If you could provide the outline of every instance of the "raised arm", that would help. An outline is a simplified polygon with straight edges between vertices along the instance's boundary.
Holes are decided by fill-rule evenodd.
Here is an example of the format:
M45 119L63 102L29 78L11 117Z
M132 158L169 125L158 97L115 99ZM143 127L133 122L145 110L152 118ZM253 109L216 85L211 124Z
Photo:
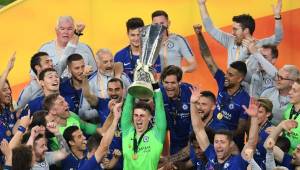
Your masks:
M0 79L0 89L2 89L4 87L6 79L7 79L9 72L13 69L15 60L16 59L15 54L16 56L16 52L14 52L11 57L10 57L7 65L5 69L2 73Z
M212 57L211 53L207 44L201 31L201 28L203 28L199 25L195 25L194 28L195 33L196 33L199 44L199 48L201 53L201 55L208 67L208 68L213 76L214 76L219 68L218 67Z
M296 128L298 125L297 121L293 120L284 120L276 126L272 131L271 133L266 140L264 144L264 146L266 149L267 150L271 150L273 149L274 156L277 161L282 162L284 155L283 151L279 148L275 146L276 140L277 142L278 137L283 130L288 131L286 132L291 132L291 129Z
M103 158L106 154L110 144L111 144L114 134L115 131L117 127L117 125L121 116L121 109L122 103L117 103L114 107L113 111L114 115L114 118L112 123L103 137L100 144L95 153L95 157L97 162L99 163Z
M224 32L223 31L219 29L214 26L212 21L209 15L206 5L206 0L198 0L199 10L200 8L200 13L203 25L204 25L206 31L217 41L223 45L223 46L228 47L229 43L229 42L233 40L233 36L231 34Z
M161 142L164 143L166 132L167 125L166 118L166 112L165 114L163 99L162 94L159 87L158 82L155 86L157 87L154 90L154 94L155 112L155 124L153 128L155 132L156 135Z
M259 45L261 46L265 44L269 44L278 45L281 41L283 37L283 29L281 17L282 1L283 0L278 0L276 6L273 5L273 10L275 22L275 31L274 35L271 36L263 39L259 41Z
M209 140L207 134L206 135L204 124L199 113L198 112L196 106L196 104L200 97L200 90L196 87L194 87L190 89L192 93L191 100L190 98L191 112L191 116L193 129L200 147L203 151L205 151L209 145Z
M249 135L248 140L241 153L244 160L248 160L249 158L249 156L246 156L245 150L248 149L253 150L251 151L255 150L258 139L258 130L259 132L258 120L257 116L258 110L258 102L251 98L249 108L245 107L247 106L243 106L244 109L251 118L251 122L249 131Z
M12 149L13 149L18 146L21 142L23 135L26 131L28 127L31 123L32 119L30 118L30 114L27 115L22 117L20 121L18 129L9 143L9 147Z
M128 131L132 126L132 117L133 107L134 97L132 96L128 93L126 97L125 103L123 107L121 121L121 125L122 135L127 135Z
M63 137L59 132L59 130L56 123L54 122L49 122L48 124L47 122L47 127L48 131L49 131L55 135L56 139L57 139L60 146L60 150L54 152L53 157L54 158L52 158L54 162L57 162L64 159L65 158L71 153L71 151L67 143Z
M84 76L82 84L82 92L84 97L87 101L92 107L96 107L98 104L98 97L95 95L91 93L88 80L86 76Z

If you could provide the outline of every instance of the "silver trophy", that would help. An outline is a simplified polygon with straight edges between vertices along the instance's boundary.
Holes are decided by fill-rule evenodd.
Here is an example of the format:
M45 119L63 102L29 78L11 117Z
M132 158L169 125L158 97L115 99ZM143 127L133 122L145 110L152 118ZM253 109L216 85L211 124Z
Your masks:
M141 54L136 66L134 74L134 81L130 87L128 89L129 94L130 94L136 98L145 99L152 98L153 94L152 82L154 82L154 78L151 71L151 67L153 66L155 62L158 57L158 54L161 46L162 36L163 33L165 29L165 27L161 25L156 24L154 25L149 25L144 27L141 31L141 35L140 39L141 39Z

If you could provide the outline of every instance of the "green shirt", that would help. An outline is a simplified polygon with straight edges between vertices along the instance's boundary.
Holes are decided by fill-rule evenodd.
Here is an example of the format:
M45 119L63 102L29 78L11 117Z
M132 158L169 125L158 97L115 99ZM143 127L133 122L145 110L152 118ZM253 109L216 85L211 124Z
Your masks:
M76 114L72 112L70 112L70 116L67 118L66 122L66 126L58 126L60 134L64 135L63 134L66 128L70 127L71 126L76 126L80 128L85 134L91 135L95 133L96 133L97 125L85 122L86 121L81 120L79 116ZM54 151L59 149L59 145L57 140L56 137L54 137L50 139L50 148Z
M157 170L157 166L159 161L160 155L162 151L165 137L166 133L166 118L163 101L162 95L159 89L154 92L155 110L155 123L151 129L145 134L138 147L137 157L134 161L133 156L134 153L133 148L133 139L135 130L132 124L132 120L133 106L134 99L129 93L127 96L123 110L121 119L122 137L122 145L124 161L124 170L141 170L139 169L148 170ZM138 140L138 137L135 138Z
M289 154L293 154L292 153L296 148L299 143L300 145L300 116L299 116L295 119L298 123L298 124L297 128L291 129L291 133L289 133L285 132L285 135L289 140L291 144L291 146L289 150ZM284 111L283 118L284 120L288 120L290 118L290 114L293 106L292 104L288 104L286 110Z

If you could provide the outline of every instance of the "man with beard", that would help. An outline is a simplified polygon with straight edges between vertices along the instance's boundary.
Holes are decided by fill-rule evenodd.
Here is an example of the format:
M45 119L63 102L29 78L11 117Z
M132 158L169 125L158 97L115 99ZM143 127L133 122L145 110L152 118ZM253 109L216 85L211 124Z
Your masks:
M57 24L55 28L56 36L56 40L51 41L47 43L43 44L39 51L48 53L53 62L55 68L60 63L66 52L67 47L73 36L77 36L78 37L82 35L83 35L82 30L77 29L77 26L75 30L75 28L74 19L70 16L60 16L58 19ZM88 65L92 66L94 72L97 69L92 50L91 49L88 45L79 42L76 46L76 48L74 52L79 54L83 56L86 65ZM63 72L62 77L68 77L68 72L64 68ZM81 25L85 26L83 24L79 24L77 25ZM66 56L67 58L70 54Z
M98 69L96 73L92 75L89 79L89 84L92 93L101 98L106 98L110 97L108 95L107 84L110 79L114 77L120 78L123 81L125 89L127 89L131 83L130 79L128 78L126 74L123 73L117 76L114 69L116 64L114 63L113 56L110 50L109 49L101 48L96 54L96 61Z
M240 150L243 148L243 140L244 134L247 128L248 115L244 112L243 105L248 106L250 98L248 94L241 85L241 83L244 79L247 73L247 68L245 63L241 61L236 61L230 64L230 66L227 70L226 75L221 71L215 62L212 57L209 49L203 36L201 32L201 27L197 26L193 26L197 35L202 58L203 58L207 65L209 70L214 77L218 85L218 94L216 103L216 107L213 113L213 119L209 126L211 128L215 130L227 129L233 132L234 139Z
M216 98L214 94L210 91L201 91L199 100L198 101L196 105L198 112L201 116L203 123L204 121L205 126L209 126L210 122L211 123L213 116L213 112L215 108L216 102Z
M116 62L121 62L123 65L124 71L133 82L133 72L140 55L140 46L141 48L140 39L140 32L144 24L143 20L141 18L133 17L135 18L131 18L126 22L127 34L129 41L129 45L118 52L116 54L114 58L115 63ZM156 62L153 67L154 67L157 72L160 72L160 62L159 57Z
M60 92L59 91L59 87L60 79L58 74L56 70L52 68L48 68L44 70L39 74L39 83L41 86L43 90L43 95L32 100L29 103L23 110L21 114L21 116L28 114L28 110L30 110L31 113L35 113L35 112L43 109L43 101L46 96Z
M87 147L87 142L85 137L80 129L76 126L71 126L66 129L63 135L68 144L71 149L71 152L66 159L62 161L62 169L65 170L73 169L84 170L98 170L103 169L100 167L100 163L106 154L109 146L112 140L114 132L117 126L119 120L121 116L121 103L119 103L114 107L114 111L113 120L111 124L102 138L100 144L96 150L97 151L91 152L86 153Z
M233 24L232 27L232 34L226 33L219 29L215 28L208 13L206 6L206 0L198 0L200 11L201 16L205 29L211 36L228 50L228 55L227 66L229 67L230 64L235 61L246 61L249 57L247 49L242 43L245 38L250 38L254 39L252 35L255 29L255 22L251 15L244 14L232 17ZM275 20L275 35L257 41L257 46L261 46L265 44L271 44L275 45L279 44L282 39L283 35L281 17L280 13L281 13L282 0L278 0L277 5L273 9Z
M44 109L48 111L48 115L46 117L46 121L49 122L56 122L57 125L60 133L63 134L65 129L70 126L77 126L81 129L82 129L85 134L90 135L96 133L97 127L97 125L86 122L80 119L80 117L74 113L69 111L68 103L67 103L63 97L56 93L52 94L45 97L43 105ZM58 148L58 144L56 139L55 138L51 138L51 144L50 146L52 150L57 150Z
M60 150L49 152L48 153L47 141L46 137L42 134L39 126L36 126L31 129L31 133L26 145L31 145L33 149L34 156L32 157L36 160L34 160L34 164L32 168L32 170L49 170L50 165L57 163L62 160L66 158L71 152L70 149L67 144L63 137L59 132L58 127L57 129L56 123L52 122L47 124L47 128L49 132L53 133L57 139L59 144L60 144Z
M68 57L67 62L69 73L71 73L71 78L69 78L63 81L60 85L60 93L65 99L68 102L70 110L71 111L77 114L79 114L79 107L81 99L82 88L82 84L83 76L84 72L88 72L92 71L91 68L85 66L84 60L82 56L79 54L73 54Z
M122 103L124 98L124 89L122 80L121 80L117 78L113 78L108 81L107 87L108 91L107 91L109 98L106 99L100 98L93 94L89 91L89 86L88 82L85 77L83 81L83 94L86 99L92 107L97 109L102 127L98 129L101 134L105 134L113 119L113 116L111 112L114 105L118 103ZM115 149L121 150L122 149L121 136L121 130L119 126L118 126L115 133L113 140L109 148L109 150L108 159L112 159L113 153ZM123 158L121 157L118 162L115 168L113 169L122 169Z
M205 153L205 155L208 161L206 165L205 169L230 169L228 170L237 169L242 170L246 169L248 165L249 157L246 152L246 150L253 150L256 142L256 137L258 129L257 122L257 118L255 115L257 112L257 105L252 102L248 110L244 105L243 108L251 117L251 124L249 134L249 138L246 144L241 152L241 154L235 155L232 154L231 146L233 141L233 137L231 131L222 129L215 132L213 146L210 142L207 134L205 130L205 126L200 115L197 112L196 103L199 99L200 95L200 91L198 87L194 87L190 89L192 94L190 99L191 107L192 126L196 136L196 138L200 147Z
M167 121L167 126L170 133L170 156L178 152L182 149L188 145L190 128L191 123L190 114L190 105L189 100L191 95L190 90L191 84L181 82L183 72L179 67L172 65L168 65L163 71L160 78L162 83L161 88L163 96L166 115Z
M299 69L294 65L284 65L283 67L279 69L275 77L275 87L270 88L263 91L261 95L261 97L267 98L272 101L273 107L272 111L273 115L271 122L276 125L280 123L283 119L283 113L287 108L287 106L290 100L289 93L289 92L292 88L292 86L297 78L300 74Z
M168 15L165 11L161 10L158 10L153 12L151 16L152 18L152 24L158 24L163 25L166 29L163 34L161 46L159 54L160 57L161 69L162 70L169 65L174 65L182 68L183 73L189 72L193 72L196 68L197 67L197 63L190 47L186 39L183 37L177 34L170 33L170 26L171 22L169 19ZM183 57L187 62L187 66L182 66L181 62L182 62Z
M33 73L31 75L32 77L30 82L22 91L20 95L17 103L17 107L18 109L22 108L32 100L43 95L43 91L38 81L39 74L40 74L42 70L49 68L54 68L57 72L60 78L67 65L66 62L68 56L74 52L78 43L79 37L78 35L73 35L73 36L68 43L66 47L62 56L57 64L53 65L53 62L51 57L45 52L38 52L36 53L31 57L30 66ZM77 24L76 27L76 31L81 33L84 29L86 27L82 24Z

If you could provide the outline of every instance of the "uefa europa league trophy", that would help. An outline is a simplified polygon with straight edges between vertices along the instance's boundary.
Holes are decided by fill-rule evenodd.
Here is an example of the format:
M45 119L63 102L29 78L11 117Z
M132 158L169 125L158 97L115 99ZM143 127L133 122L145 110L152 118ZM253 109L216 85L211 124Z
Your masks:
M152 97L153 93L152 82L155 82L152 72L151 73L151 68L155 62L158 57L158 54L160 49L162 38L162 33L164 32L165 28L165 27L161 25L156 24L154 25L149 25L144 27L141 31L141 38L140 36L141 44L141 54L136 66L134 73L134 81L130 87L128 89L129 94L130 94L136 98L143 99L147 99Z

